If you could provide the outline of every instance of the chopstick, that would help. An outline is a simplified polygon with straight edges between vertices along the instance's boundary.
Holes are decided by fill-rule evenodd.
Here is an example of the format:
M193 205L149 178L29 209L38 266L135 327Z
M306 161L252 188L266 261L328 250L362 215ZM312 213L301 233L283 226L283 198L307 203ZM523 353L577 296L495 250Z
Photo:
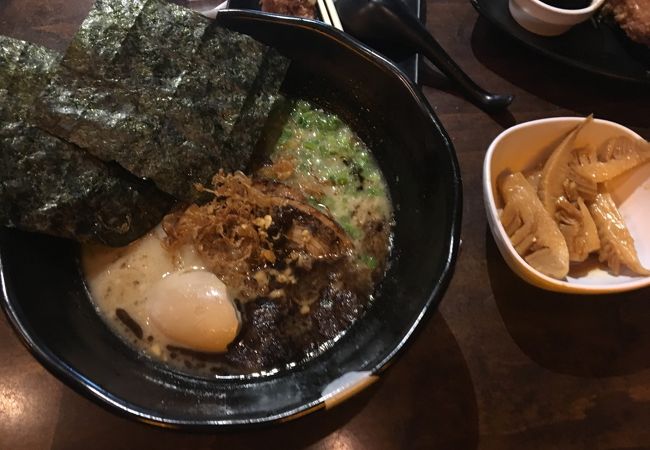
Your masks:
M319 11L324 22L329 25L343 31L343 28L335 6L333 0L317 0Z
M321 15L321 17L326 24L331 26L333 25L331 20L329 16L328 9L324 2L324 0L317 0L319 11Z

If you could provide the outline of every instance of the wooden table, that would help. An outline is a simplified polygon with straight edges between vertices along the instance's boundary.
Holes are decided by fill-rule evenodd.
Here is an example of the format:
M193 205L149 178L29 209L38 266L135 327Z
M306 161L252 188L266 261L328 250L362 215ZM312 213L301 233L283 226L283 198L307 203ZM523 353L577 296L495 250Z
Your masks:
M21 345L2 316L0 326L0 450L37 449L229 449L305 448L322 449L549 449L650 448L650 290L606 297L577 297L547 293L524 284L506 267L488 230L482 201L481 172L484 153L491 140L506 127L520 122L552 116L593 114L628 126L650 140L650 91L638 86L623 85L569 69L534 54L482 21L467 0L429 0L427 25L454 58L487 89L517 94L509 113L490 117L455 95L425 87L425 93L452 138L460 160L464 186L463 244L454 279L437 313L432 316L402 358L373 387L339 407L280 426L247 431L212 434L194 434L158 429L114 416L71 391L42 368ZM90 8L92 0L1 0L0 5L0 33L63 49Z

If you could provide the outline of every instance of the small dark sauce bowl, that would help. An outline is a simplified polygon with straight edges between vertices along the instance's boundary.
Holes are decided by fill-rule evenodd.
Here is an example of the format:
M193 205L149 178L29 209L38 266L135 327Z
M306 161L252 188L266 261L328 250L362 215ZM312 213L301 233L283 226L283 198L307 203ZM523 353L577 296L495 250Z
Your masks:
M544 3L551 6L562 9L575 10L583 9L588 7L592 4L592 0L539 0Z
M395 210L394 250L386 277L379 287L374 304L331 348L309 361L271 375L208 379L176 373L134 351L109 330L91 305L79 266L77 245L69 241L11 230L0 230L0 280L4 296L2 305L13 327L34 356L51 372L81 394L116 413L145 422L171 427L207 429L284 421L324 407L330 407L374 381L403 348L429 311L437 306L451 278L459 242L461 218L461 181L453 146L434 113L417 88L396 67L346 35L314 21L269 15L256 12L232 10L220 12L217 19L222 25L247 34L278 49L293 60L284 88L286 95L302 98L336 113L349 124L372 149L387 179Z

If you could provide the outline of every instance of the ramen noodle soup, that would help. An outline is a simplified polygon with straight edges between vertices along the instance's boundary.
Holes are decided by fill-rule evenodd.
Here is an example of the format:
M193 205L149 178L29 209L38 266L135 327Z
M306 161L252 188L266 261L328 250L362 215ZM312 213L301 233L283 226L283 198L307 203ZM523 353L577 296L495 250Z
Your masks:
M376 161L364 143L337 117L301 101L296 104L269 159L250 176L240 172L215 174L210 186L197 186L207 201L173 211L148 235L121 249L86 244L82 249L82 261L91 298L104 320L114 332L140 352L177 370L201 376L224 376L271 373L291 367L324 351L345 333L371 305L375 287L384 275L391 246L392 209L387 187Z

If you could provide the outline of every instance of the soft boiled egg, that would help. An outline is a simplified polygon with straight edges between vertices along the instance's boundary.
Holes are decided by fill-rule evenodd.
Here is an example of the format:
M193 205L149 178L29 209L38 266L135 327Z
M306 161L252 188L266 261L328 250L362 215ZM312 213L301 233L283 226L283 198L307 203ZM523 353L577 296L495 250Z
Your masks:
M240 319L238 311L229 295L225 284L213 273L203 270L188 271L171 273L152 285L147 293L147 310L152 324L173 343L181 347L204 352L224 352L237 335L240 327Z
M178 347L196 351L215 353L226 351L228 346L236 337L240 327L239 312L225 284L214 274L206 270L203 262L193 245L170 250L163 242L164 232L159 228L125 248L114 249L98 246L85 246L83 260L86 279L95 304L117 333L140 348L165 361L172 359L170 347ZM132 330L122 324L118 310L125 314L143 330L140 337L134 336Z

